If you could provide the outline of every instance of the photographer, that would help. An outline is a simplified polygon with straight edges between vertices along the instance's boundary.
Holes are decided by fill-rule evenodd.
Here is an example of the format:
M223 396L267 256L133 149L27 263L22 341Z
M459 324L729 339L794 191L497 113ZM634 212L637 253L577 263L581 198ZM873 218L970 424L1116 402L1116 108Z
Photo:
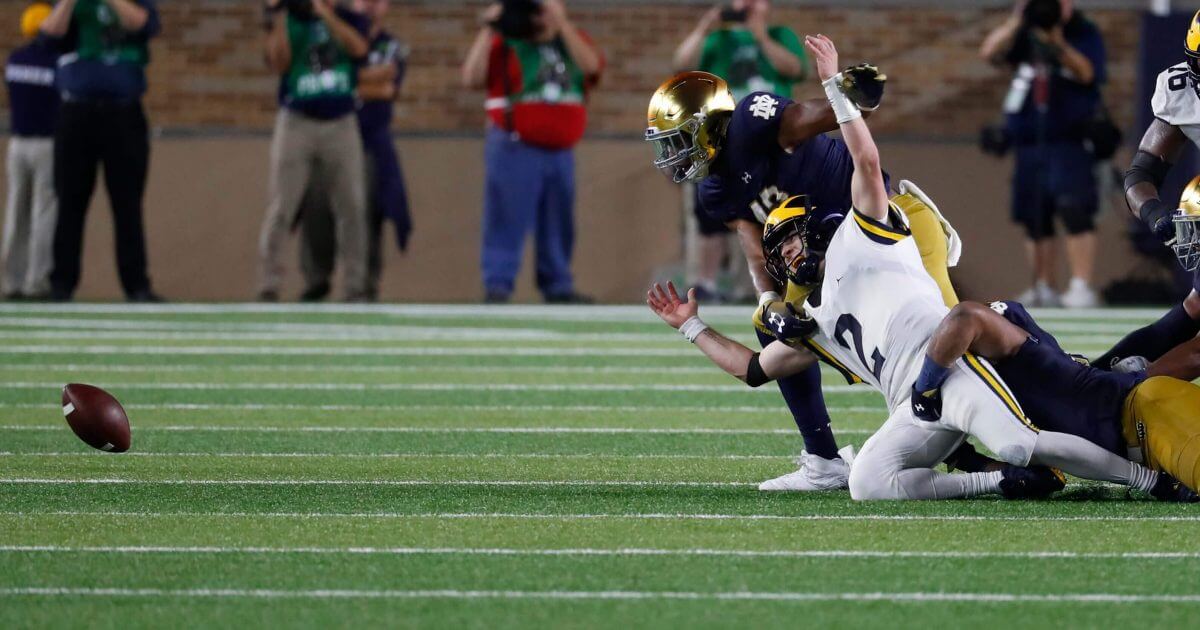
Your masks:
M576 292L570 268L574 239L574 147L583 135L586 124L585 100L588 89L598 81L605 60L587 35L572 23L561 0L508 0L490 5L480 16L481 28L462 66L462 81L467 88L487 88L488 127L485 145L486 174L481 262L486 302L508 302L519 270L525 236L531 229L535 231L537 247L537 285L548 303L574 303L590 301Z
M1002 139L992 138L993 150L1000 152L1010 144L1015 148L1016 164L1013 181L1012 210L1014 221L1025 228L1035 285L1017 300L1036 306L1060 306L1060 297L1053 291L1055 216L1065 226L1068 263L1072 276L1068 289L1061 297L1061 305L1073 308L1096 306L1098 300L1091 286L1096 244L1094 218L1098 208L1097 186L1093 171L1095 159L1088 147L1088 124L1095 119L1101 105L1099 87L1105 80L1105 48L1099 29L1074 8L1072 0L1030 0L1016 3L1011 15L985 38L979 53L989 62L1014 69L1012 84L1003 104L1006 118Z
M85 220L101 163L112 210L119 280L129 302L151 302L161 300L151 289L147 266L142 207L149 162L149 131L141 99L147 88L145 67L149 62L149 40L160 32L159 18L154 0L60 0L41 26L42 33L54 40L60 54L56 82L62 101L54 142L54 187L60 206L53 244L54 267L50 277L52 300L71 301L79 281Z
M726 80L735 100L739 101L752 92L763 91L790 97L796 84L803 80L807 72L806 56L800 39L791 28L780 25L768 26L770 3L766 0L735 0L729 4L712 7L703 14L695 27L679 45L674 54L674 65L677 72L696 70L712 73ZM696 276L694 283L701 301L721 300L717 281L723 260L728 256L730 230L721 222L710 218L697 201L691 205L699 234ZM683 193L694 195L696 186L689 184Z
M280 105L272 140L268 207L260 235L260 301L278 301L282 273L281 244L293 223L307 188L326 201L336 220L336 235L342 268L344 298L348 301L360 301L367 296L366 256L364 246L366 224L363 147L355 114L358 66L368 53L368 20L331 0L267 0L265 54L269 67L280 76Z

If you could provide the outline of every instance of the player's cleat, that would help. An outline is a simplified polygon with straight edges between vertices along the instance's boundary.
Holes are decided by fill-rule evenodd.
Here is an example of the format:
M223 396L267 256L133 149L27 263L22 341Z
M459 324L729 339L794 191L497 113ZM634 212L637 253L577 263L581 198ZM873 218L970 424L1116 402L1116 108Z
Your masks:
M1061 296L1061 300L1062 306L1069 309L1092 308L1099 306L1099 299L1095 291L1083 280L1079 278L1072 278L1067 290Z
M1158 472L1158 479L1150 492L1151 496L1161 501L1169 502L1188 503L1200 502L1200 496L1195 492L1166 472Z
M1021 467L1007 464L1002 470L1002 478L1000 482L1000 490L1005 499L1038 499L1045 498L1065 487L1065 478L1061 472L1056 469L1043 466Z
M838 451L840 458L828 459L804 452L795 460L799 467L795 472L762 482L759 486L759 491L787 491L800 492L847 489L850 465L854 458L854 446L847 446Z

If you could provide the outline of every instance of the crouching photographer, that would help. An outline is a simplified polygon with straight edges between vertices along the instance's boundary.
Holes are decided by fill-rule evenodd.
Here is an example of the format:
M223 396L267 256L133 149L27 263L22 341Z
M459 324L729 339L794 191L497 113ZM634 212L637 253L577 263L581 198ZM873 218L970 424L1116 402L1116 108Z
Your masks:
M1010 146L1015 150L1016 165L1012 185L1012 219L1026 229L1034 286L1017 299L1035 306L1093 307L1098 300L1091 286L1096 244L1094 218L1098 208L1098 194L1093 169L1097 154L1114 149L1093 144L1096 118L1103 114L1099 89L1105 78L1105 48L1099 29L1074 8L1072 0L1028 0L1017 3L1006 20L986 36L979 51L982 57L995 65L1012 69L1011 86L1004 102L1005 123L1002 129L984 131L985 151L1002 152ZM1068 263L1073 277L1066 292L1061 297L1053 290L1055 217L1065 226Z
M508 0L490 5L480 16L481 28L463 64L461 77L466 88L486 88L488 125L485 147L486 173L481 262L486 302L508 302L520 265L525 235L534 230L537 241L537 285L547 302L568 303L588 300L576 292L570 267L574 238L573 210L575 186L573 149L584 133L586 122L585 100L589 88L597 82L605 61L589 37L572 22L561 0Z
M269 68L280 76L279 98L280 104L271 145L269 199L259 241L260 277L259 300L277 301L282 272L281 252L283 241L292 226L305 193L310 188L334 211L345 298L352 301L363 300L367 291L366 256L364 246L366 218L363 149L355 114L358 67L368 54L368 19L333 0L267 0L264 49Z

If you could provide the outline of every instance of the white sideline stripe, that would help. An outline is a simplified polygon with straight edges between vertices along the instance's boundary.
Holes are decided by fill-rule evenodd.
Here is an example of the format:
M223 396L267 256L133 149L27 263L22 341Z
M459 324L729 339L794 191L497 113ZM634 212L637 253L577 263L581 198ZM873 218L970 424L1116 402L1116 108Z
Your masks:
M500 452L482 453L428 453L414 452L392 453L316 453L294 452L277 453L249 452L125 452L123 456L152 458L189 457L286 459L290 458L339 459L475 459L479 458L496 459L586 459L590 460L615 459L650 460L791 460L795 455L748 455L726 454L703 455L697 454L617 454L595 453L505 453ZM106 456L97 452L6 452L0 452L0 457L46 457L65 458L76 457L93 458Z
M746 487L757 488L758 483L730 481L696 482L688 481L674 481L566 480L403 480L289 479L161 479L91 478L77 479L35 478L0 478L0 484L41 485L170 485L289 486L324 485L339 486L347 485L380 486L495 486L518 487L554 487L558 486L579 487L697 487L730 488Z
M692 406L668 404L618 404L609 407L602 404L328 404L163 402L121 404L125 409L168 409L180 412L208 412L212 410L237 410L241 412L269 412L273 410L310 410L314 412L522 412L627 413L670 412L674 414L687 413L762 414L788 413L779 406ZM887 409L882 406L841 406L829 403L826 407L829 412L852 413L877 413L882 417L887 415ZM59 404L18 402L14 403L0 403L0 409L59 409Z
M1143 595L1100 593L1054 594L919 592L851 592L831 593L809 592L758 592L746 591L724 592L626 591L522 591L500 590L316 590L106 588L47 587L0 588L0 596L44 596L150 597L290 599L538 599L561 600L681 600L704 601L877 601L923 603L952 602L1025 603L1092 603L1115 604L1148 603L1200 603L1200 595Z
M311 356L565 356L698 357L696 350L685 347L672 348L616 347L581 348L565 347L550 348L525 346L519 347L421 347L399 348L377 347L301 347L207 346L65 345L0 345L0 354L124 355L152 355ZM1107 348L1100 346L1079 346L1072 349L1102 350Z
M392 335L398 338L409 338L433 335L453 339L494 335L504 339L615 339L624 338L628 340L663 339L674 336L663 326L661 332L635 333L581 333L549 330L531 327L490 327L440 326L436 328L407 324L365 324L274 322L204 322L155 319L112 319L77 317L0 317L0 327L62 329L75 331L86 330L149 331L222 333L298 333L321 334L324 340L333 335L371 335L370 340ZM1071 322L1065 335L1123 335L1131 331L1129 325L1099 322Z
M796 435L798 431L791 429L731 429L709 428L636 428L614 427L367 427L323 426L282 427L272 426L211 426L189 425L138 426L138 431L223 432L261 432L368 433L486 433L521 434L685 434L746 435L759 434ZM33 431L60 431L67 428L58 424L48 425L0 425L0 430ZM844 429L834 431L838 435L863 435L874 434L874 430L863 429L859 430Z
M321 314L346 314L387 315L405 317L459 317L561 319L599 321L630 321L655 322L660 321L642 304L577 306L533 305L427 304L309 304L213 303L133 304L117 303L72 303L62 304L14 303L0 303L0 313L43 313L49 315L68 313L113 314ZM1166 309L1161 308L1099 308L1070 310L1038 308L1029 309L1036 318L1077 320L1098 319L1138 319L1151 321L1161 316ZM747 319L753 307L739 305L705 306L706 319L722 317L741 321Z
M843 550L750 550L694 548L676 549L654 548L572 548L550 549L526 548L388 547L240 547L218 546L68 546L46 545L2 545L0 552L15 553L183 554L335 554L358 555L462 555L507 556L672 556L782 558L885 558L964 559L1010 558L1031 559L1108 559L1123 560L1200 558L1200 552L1080 552L1058 551L921 551Z
M873 521L896 522L1123 522L1200 522L1200 516L1032 516L992 515L881 515L877 514L807 515L673 513L552 513L450 512L416 513L386 512L362 513L295 512L141 512L116 511L0 511L0 515L24 518L75 516L112 518L116 517L139 518L262 518L305 519L346 518L377 519L452 519L456 520L495 519L534 520L655 520L741 521L852 522Z
M668 384L601 384L589 383L567 384L423 383L197 383L184 382L176 383L128 382L124 383L104 383L97 386L107 389L190 390L273 390L300 391L311 390L334 391L539 391L556 392L587 391L603 392L640 391L681 392L716 392L778 395L777 390L769 388L752 389L744 385ZM61 389L62 382L0 382L0 388L25 389ZM822 392L828 394L862 393L867 394L875 392L867 387L844 385L827 385L822 387Z

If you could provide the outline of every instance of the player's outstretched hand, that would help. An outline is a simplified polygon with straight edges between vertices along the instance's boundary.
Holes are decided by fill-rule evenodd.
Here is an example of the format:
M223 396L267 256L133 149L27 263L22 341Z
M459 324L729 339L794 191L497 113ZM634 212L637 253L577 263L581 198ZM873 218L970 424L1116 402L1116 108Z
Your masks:
M832 41L826 36L819 34L805 37L805 48L813 58L820 79L824 81L834 76L839 72L838 65L838 53Z
M698 304L696 300L694 287L688 290L686 302L681 299L673 283L669 282L665 290L661 284L655 283L647 293L647 303L651 310L668 324L677 329L690 318L696 316L698 312Z

